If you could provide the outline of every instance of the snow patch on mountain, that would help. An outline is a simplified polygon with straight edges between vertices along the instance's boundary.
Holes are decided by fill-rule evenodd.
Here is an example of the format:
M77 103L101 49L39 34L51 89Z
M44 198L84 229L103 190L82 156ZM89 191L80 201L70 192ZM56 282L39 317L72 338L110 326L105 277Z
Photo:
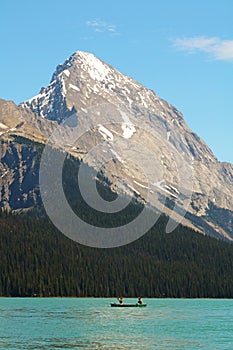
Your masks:
M120 109L119 110L119 111L122 117L123 121L122 125L121 125L123 132L123 136L126 140L127 139L131 138L136 131L136 129L134 125L130 120L128 116L125 112Z
M111 151L118 161L123 164L124 162L124 161L120 156L115 150L111 149Z
M70 71L67 69L66 68L63 72L68 78L70 75Z
M134 193L140 196L140 192L135 189L134 187L129 184L127 184L127 187L131 189Z
M172 197L177 199L178 198L173 192L171 186L166 185L164 179L162 180L152 184L154 186L158 189L163 191L164 192L168 194ZM178 193L178 192L177 188L175 192ZM174 190L174 187L173 188Z
M107 128L100 124L99 123L98 129L99 133L103 136L105 140L109 141L113 141L114 139L113 135Z
M63 75L60 76L60 80L62 87L62 93L63 97L66 97L67 92L65 82L63 76Z
M134 179L134 183L139 186L143 188L148 189L149 187L144 185L140 183L135 180Z
M78 92L80 92L80 89L76 86L70 83L69 86L70 88Z
M122 123L123 136L126 140L127 139L131 138L136 131L136 130L133 124L130 124Z
M3 129L8 129L8 126L2 123L0 123L0 128Z

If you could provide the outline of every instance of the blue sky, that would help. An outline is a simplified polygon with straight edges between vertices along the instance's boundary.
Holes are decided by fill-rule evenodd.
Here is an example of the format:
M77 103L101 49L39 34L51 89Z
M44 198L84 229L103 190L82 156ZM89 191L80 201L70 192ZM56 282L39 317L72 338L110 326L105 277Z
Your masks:
M232 22L233 0L214 1L210 0L170 0L118 1L114 2L104 1L54 0L26 1L9 0L1 3L0 28L1 47L0 62L0 74L1 78L0 97L12 100L18 103L31 97L38 93L41 87L47 85L56 66L77 50L87 51L93 53L122 72L131 76L149 88L154 90L159 97L166 99L182 112L189 127L205 140L220 160L233 162L233 125L232 104L233 82L233 26Z

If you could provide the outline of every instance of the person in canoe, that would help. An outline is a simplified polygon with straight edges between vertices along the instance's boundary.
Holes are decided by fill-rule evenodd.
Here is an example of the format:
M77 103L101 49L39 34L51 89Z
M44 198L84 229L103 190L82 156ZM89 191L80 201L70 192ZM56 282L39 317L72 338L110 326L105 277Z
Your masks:
M123 298L122 297L118 297L118 300L120 304L123 304Z
M143 301L142 302L142 297L138 297L138 304L141 305L142 305Z

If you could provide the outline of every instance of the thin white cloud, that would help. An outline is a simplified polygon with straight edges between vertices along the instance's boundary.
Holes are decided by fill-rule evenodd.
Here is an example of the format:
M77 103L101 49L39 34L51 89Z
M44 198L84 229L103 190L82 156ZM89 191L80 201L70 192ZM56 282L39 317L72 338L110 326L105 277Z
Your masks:
M86 25L94 30L94 32L99 33L109 32L109 33L113 34L117 34L117 30L116 25L107 23L108 22L103 21L99 19L93 19L95 20L90 20L86 21Z
M209 38L202 36L197 37L185 38L178 38L173 41L173 45L178 49L189 53L204 52L209 54L213 59L218 60L233 60L233 40L222 40L217 37L213 37Z

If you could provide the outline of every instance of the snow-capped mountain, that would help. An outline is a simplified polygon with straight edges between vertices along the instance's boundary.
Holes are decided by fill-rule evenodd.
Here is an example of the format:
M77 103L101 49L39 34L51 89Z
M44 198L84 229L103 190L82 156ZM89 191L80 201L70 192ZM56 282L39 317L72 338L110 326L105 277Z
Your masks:
M164 211L169 214L171 210L171 202L176 203L177 208L184 206L188 213L183 222L190 225L194 224L197 230L202 231L208 226L223 236L229 238L233 237L232 219L233 197L233 168L231 164L219 162L204 141L191 131L186 124L183 116L176 108L160 98L153 92L131 78L119 72L90 53L78 51L56 68L50 83L47 87L43 87L38 95L20 104L19 109L21 114L32 112L37 115L37 130L47 139L50 132L58 125L62 125L76 114L77 119L77 125L76 129L78 137L75 141L65 138L59 145L92 167L101 170L104 176L109 179L112 190L126 193L131 196L135 196L144 202L148 201L157 208L162 198L167 197L170 204L166 204ZM219 218L224 211L224 224Z

